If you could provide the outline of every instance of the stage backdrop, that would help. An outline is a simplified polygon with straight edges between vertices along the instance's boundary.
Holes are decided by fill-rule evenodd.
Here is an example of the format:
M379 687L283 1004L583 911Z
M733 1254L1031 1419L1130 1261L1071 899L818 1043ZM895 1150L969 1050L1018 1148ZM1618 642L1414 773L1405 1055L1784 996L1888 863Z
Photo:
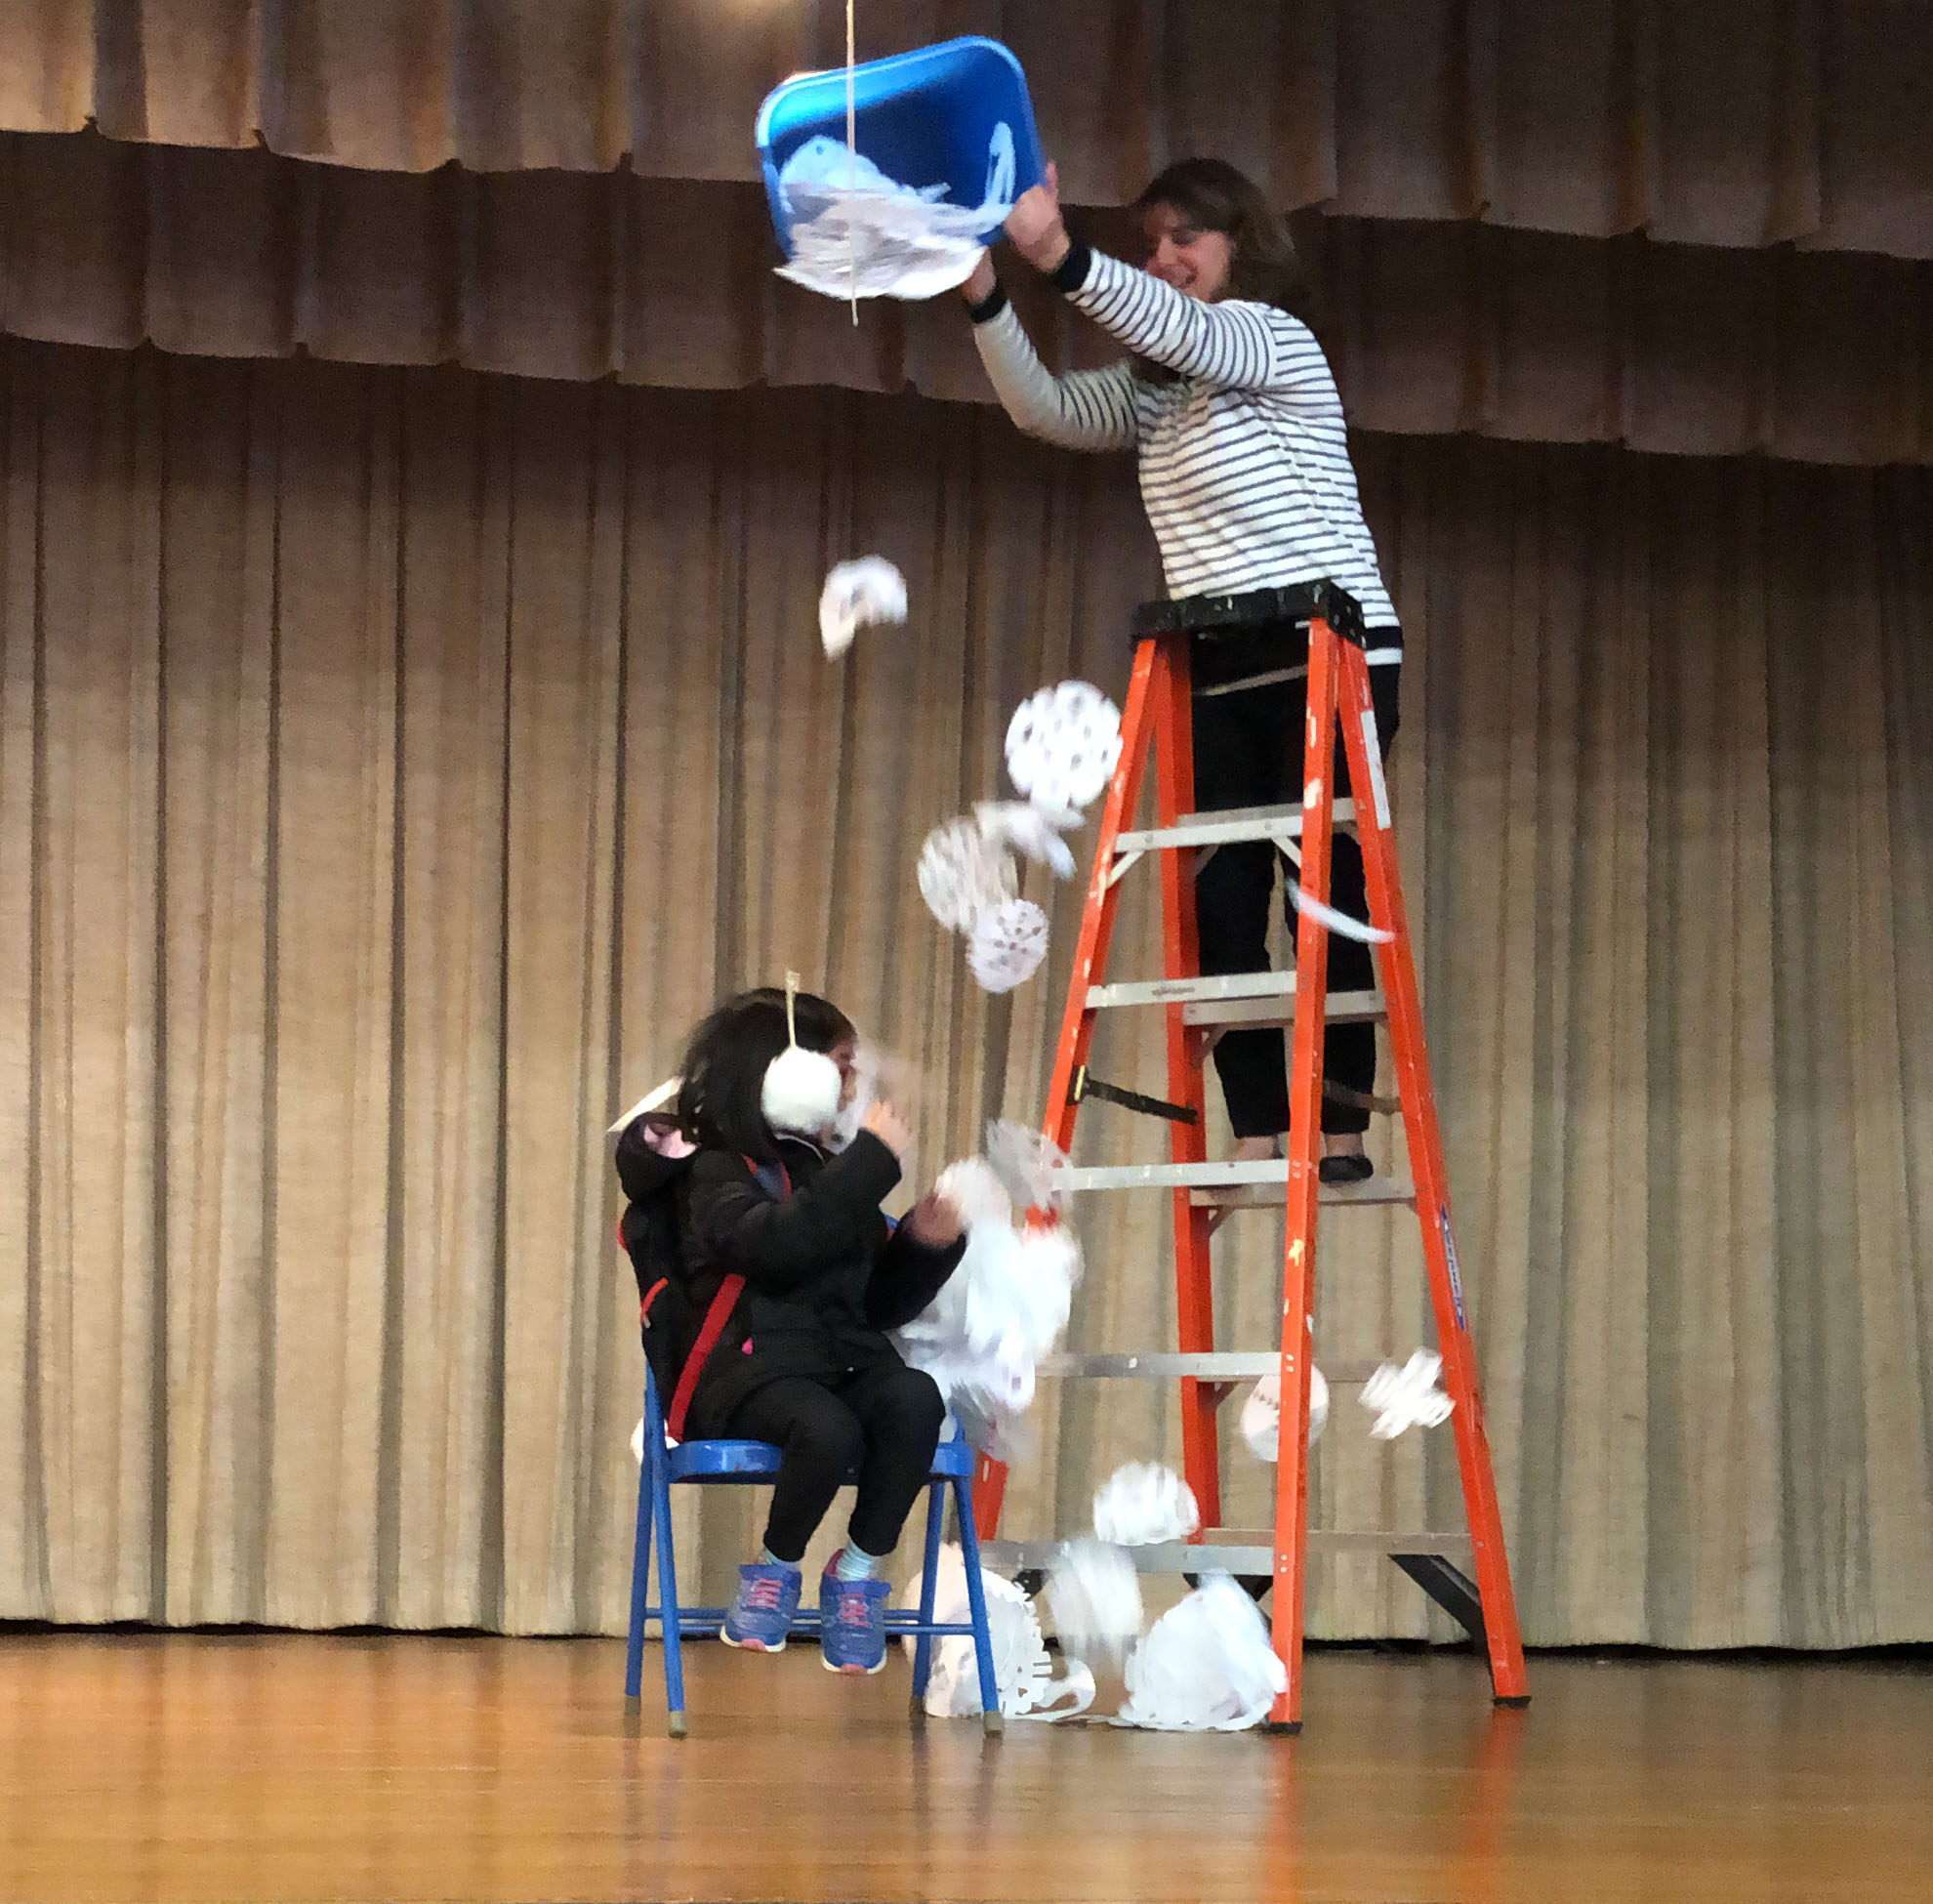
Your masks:
M0 1618L617 1631L625 1602L640 1364L602 1127L673 1064L681 1034L720 990L800 969L918 1067L922 1174L967 1148L990 1112L1036 1118L1076 910L1060 890L1054 963L1009 1003L981 998L919 903L911 866L925 829L996 789L1005 718L1025 691L1073 672L1120 688L1128 608L1153 582L1129 469L1033 450L984 408L824 391L686 393L286 361L226 363L12 341L0 346ZM1393 779L1503 1508L1530 1640L1833 1646L1933 1638L1933 482L1926 471L1644 457L1617 448L1359 436L1368 510L1411 638ZM1094 1481L1119 1461L1175 1454L1176 1421L1157 1392L1049 1395L1010 1501L1016 1530L1078 1524ZM1374 1214L1325 1223L1318 1353L1408 1352L1423 1330L1414 1244ZM1156 1346L1173 1330L1160 1200L1090 1199L1077 1345ZM1320 1520L1392 1527L1454 1509L1447 1442L1377 1447L1342 1397L1316 1465ZM813 609L827 564L871 550L907 571L913 617L826 665ZM1334 1635L1423 1632L1415 1590L1373 1562L1318 1568L1313 1630ZM1230 1344L1267 1341L1279 1236L1255 1215L1233 1223L1218 1304ZM716 1579L752 1536L745 1503L680 1507L696 1557ZM1153 1023L1110 1030L1107 1074L1160 1088ZM1100 1106L1085 1122L1090 1156L1150 1154L1159 1134ZM1231 1452L1229 1519L1259 1518L1269 1476ZM1150 967L1152 909L1135 898L1121 962Z

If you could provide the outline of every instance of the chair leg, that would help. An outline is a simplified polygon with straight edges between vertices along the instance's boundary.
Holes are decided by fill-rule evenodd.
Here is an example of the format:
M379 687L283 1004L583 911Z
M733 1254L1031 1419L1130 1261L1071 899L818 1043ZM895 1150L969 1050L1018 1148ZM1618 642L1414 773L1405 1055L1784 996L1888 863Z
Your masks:
M992 1736L1004 1732L1004 1719L994 1664L981 1567L979 1544L973 1517L973 1505L967 1482L960 1477L953 1482L974 1643L982 1702L984 1732Z
M647 1405L645 1430L645 1458L650 1471L660 1589L660 1618L663 1645L668 1735L681 1739L686 1733L684 1689L681 1654L681 1617L679 1602L671 1506L669 1465L665 1449L663 1423L654 1387L647 1379Z
M929 1486L922 1594L918 1621L923 1630L916 1638L911 1705L916 1715L922 1712L930 1675L932 1640L930 1634L923 1629L931 1627L934 1617L936 1584L945 1511L945 1482L935 1481Z
M637 1704L641 1691L641 1674L650 1558L655 1521L655 1504L652 1491L653 1466L648 1457L639 1464L630 1618L627 1645L625 1693L628 1704Z

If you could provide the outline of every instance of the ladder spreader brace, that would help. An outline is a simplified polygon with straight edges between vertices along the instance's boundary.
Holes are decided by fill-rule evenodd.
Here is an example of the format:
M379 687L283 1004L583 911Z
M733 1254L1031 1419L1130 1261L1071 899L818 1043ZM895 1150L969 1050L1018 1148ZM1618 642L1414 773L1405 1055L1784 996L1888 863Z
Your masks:
M1382 1552L1466 1628L1487 1653L1495 1696L1503 1704L1527 1703L1527 1681L1468 1327L1358 604L1332 582L1148 604L1135 616L1136 652L1123 715L1121 758L1105 800L1048 1097L1045 1136L1071 1154L1079 1106L1092 1097L1157 1116L1169 1129L1170 1163L1070 1168L1069 1190L1162 1187L1171 1193L1177 1285L1176 1351L1050 1357L1043 1374L1179 1380L1184 1468L1204 1521L1194 1541L1134 1551L1143 1571L1266 1573L1272 1586L1271 1634L1289 1679L1269 1718L1277 1729L1299 1730L1307 1552ZM1405 1204L1417 1210L1467 1525L1451 1533L1314 1530L1307 1528L1309 1372L1318 1210ZM1189 648L1192 635L1267 621L1308 627L1303 800L1291 806L1195 813ZM1238 840L1296 844L1301 891L1326 904L1336 828L1353 828L1363 849L1371 924L1392 935L1376 949L1378 989L1328 997L1328 931L1305 909L1298 916L1294 972L1201 976L1193 886L1194 856ZM1323 1185L1318 1165L1324 1026L1330 1016L1386 1022L1413 1180ZM1285 1161L1211 1163L1206 1154L1205 1066L1214 1039L1231 1026L1290 1026L1290 1131ZM1236 1208L1287 1210L1280 1346L1258 1354L1215 1351L1210 1268L1211 1234ZM1254 1534L1221 1528L1216 1410L1236 1382L1274 1371L1282 1383L1274 1527ZM1156 1098L1094 1080L1088 1060L1100 1013L1139 1006L1164 1013L1170 1098ZM1164 976L1152 981L1104 980L1122 873L1150 853L1160 864ZM1007 1470L981 1460L975 1513L983 1542L996 1535ZM989 1556L1025 1569L1047 1564L1054 1543L995 1543ZM1155 826L1132 830L1150 746L1157 762ZM1368 802L1338 796L1330 782L1338 730L1353 790ZM1373 1364L1332 1365L1332 1384L1366 1381ZM1450 1557L1470 1557L1473 1580Z

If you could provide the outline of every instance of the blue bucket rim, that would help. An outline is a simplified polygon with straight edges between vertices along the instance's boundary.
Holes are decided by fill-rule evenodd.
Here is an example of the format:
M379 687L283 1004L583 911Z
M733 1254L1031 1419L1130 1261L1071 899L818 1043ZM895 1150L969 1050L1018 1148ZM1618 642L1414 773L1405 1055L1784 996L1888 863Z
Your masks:
M910 63L951 49L972 48L992 52L1009 67L1031 113L1032 106L1024 70L1015 55L1005 44L986 35L966 35L855 63L853 72L872 74L887 72L896 65ZM841 64L791 74L772 89L761 103L755 122L755 144L761 153L768 149L770 117L778 103L792 91L809 82L843 77L848 68Z

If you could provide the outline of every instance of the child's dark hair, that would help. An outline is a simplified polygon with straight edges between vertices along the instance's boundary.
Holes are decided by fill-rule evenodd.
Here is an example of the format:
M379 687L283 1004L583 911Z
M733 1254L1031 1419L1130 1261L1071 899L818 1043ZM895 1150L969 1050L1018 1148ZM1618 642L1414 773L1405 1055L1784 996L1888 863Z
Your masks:
M677 1113L680 1130L689 1140L766 1162L778 1158L774 1136L763 1115L761 1100L765 1071L790 1043L784 991L763 986L737 995L720 1004L694 1032L683 1060ZM857 1039L855 1029L842 1012L820 996L802 992L796 996L794 1013L800 1046L823 1054Z

